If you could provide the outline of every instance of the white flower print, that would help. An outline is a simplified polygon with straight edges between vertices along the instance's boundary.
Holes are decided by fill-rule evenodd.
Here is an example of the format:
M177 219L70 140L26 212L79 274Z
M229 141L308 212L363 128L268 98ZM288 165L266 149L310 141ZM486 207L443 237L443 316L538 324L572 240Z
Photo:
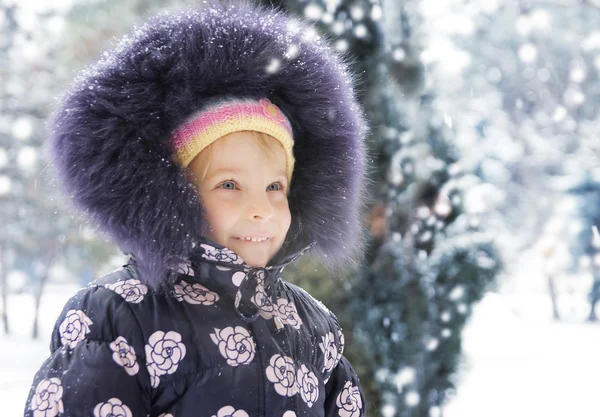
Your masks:
M175 417L170 413L164 413L158 416L159 417Z
M59 331L61 338L61 343L66 346L70 347L71 349L75 347L78 342L85 339L85 335L90 332L89 326L93 324L92 320L81 310L69 310L66 315L66 316L59 326Z
M227 263L240 264L244 262L236 253L231 250L227 248L220 249L206 244L199 245L204 249L204 253L202 257L209 260Z
M96 405L93 412L95 417L132 417L132 412L120 399L116 398L111 398L106 402L102 402Z
M264 291L263 286L257 286L256 293L252 296L251 301L254 304L260 309L259 313L262 317L266 319L270 319L274 316L275 308L270 298Z
M343 354L345 343L345 339L341 329L338 329L339 348L339 356L340 358Z
M233 284L237 287L239 287L243 281L246 276L246 275L244 272L238 271L234 273L233 272L231 279Z
M289 410L283 413L282 417L296 417L296 413L293 411Z
M337 363L339 358L338 359L339 352L334 340L334 335L330 332L321 337L322 341L319 345L321 350L324 355L324 360L323 373L327 373L331 372Z
M228 327L221 329L215 328L213 333L210 334L211 339L218 347L221 354L227 361L228 365L232 366L245 365L249 364L254 358L256 347L254 340L246 329L240 326Z
M360 416L363 406L359 388L352 385L351 381L347 381L342 390L338 395L336 399L336 404L339 409L338 412L339 416L344 417L356 417Z
M308 370L305 364L302 364L300 368L297 371L297 383L299 392L301 397L306 404L310 408L315 403L318 398L319 394L319 390L318 381L314 373Z
M181 335L173 330L166 333L161 331L157 331L149 337L148 344L144 345L147 359L147 367L151 377L151 383L152 387L157 387L160 381L160 376L167 374L173 374L177 369L179 364L186 355L186 347L181 341Z
M154 388L158 387L160 383L160 376L163 375L154 363L147 363L147 369L149 373L150 377L151 386Z
M184 261L171 267L170 269L171 269L177 273L178 273L190 276L195 276L194 272L191 265L191 261L190 260L186 260Z
M284 324L288 324L298 330L302 324L302 320L298 314L294 303L284 298L280 298L277 300L276 313L280 318Z
M254 276L258 286L264 288L265 274L263 270L257 270L254 274Z
M115 341L111 342L109 346L113 353L112 357L115 362L124 368L127 373L132 376L136 374L139 370L139 365L137 361L135 350L132 346L128 344L127 340L123 337L119 336Z
M179 283L174 286L173 295L179 302L185 301L191 304L200 304L208 306L214 304L219 298L218 294L209 290L205 287L198 283L191 284L182 279Z
M216 416L214 415L211 417L249 417L248 413L246 411L239 409L241 410L235 410L235 408L231 406L226 406L221 408L218 412Z
M105 287L117 293L129 303L140 303L148 292L148 287L140 282L142 281L134 279L129 279L124 281L119 281L111 284L107 284Z
M54 417L60 414L64 413L64 407L62 401L63 387L60 379L56 378L42 379L36 387L36 389L31 401L30 407L33 412L33 417Z
M274 386L277 393L283 396L293 396L298 392L298 388L296 384L296 371L294 365L293 359L289 357L276 354L270 358L269 366L266 369L266 375L269 381L275 384Z

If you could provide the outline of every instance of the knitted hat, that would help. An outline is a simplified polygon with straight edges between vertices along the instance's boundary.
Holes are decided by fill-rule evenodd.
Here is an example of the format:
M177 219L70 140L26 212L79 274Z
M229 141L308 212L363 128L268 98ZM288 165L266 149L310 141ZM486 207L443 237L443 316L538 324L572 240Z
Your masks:
M175 150L177 162L183 167L187 167L192 160L204 149L218 139L230 133L241 131L254 131L267 134L280 142L286 152L286 172L289 183L291 179L294 165L292 128L289 121L283 114L278 107L265 98L259 100L245 99L225 99L207 106L195 114L176 130L171 137Z

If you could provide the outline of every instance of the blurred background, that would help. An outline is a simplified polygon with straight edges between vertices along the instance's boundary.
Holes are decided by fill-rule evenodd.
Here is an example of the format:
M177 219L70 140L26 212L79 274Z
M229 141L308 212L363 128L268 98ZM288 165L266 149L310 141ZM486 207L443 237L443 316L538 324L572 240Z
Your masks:
M370 201L364 217L368 237L367 250L361 268L334 276L308 258L287 271L287 278L303 286L338 315L347 340L346 354L357 370L367 394L368 417L585 416L597 413L595 377L600 374L598 309L600 286L600 143L598 136L600 97L600 0L261 0L314 22L315 31L305 36L326 36L355 70L359 96L370 123ZM50 333L64 302L80 287L127 261L117 247L75 215L50 178L43 151L45 122L56 106L56 99L81 69L95 61L123 35L158 11L202 6L202 0L0 0L0 399L5 415L21 414L35 372L49 354Z

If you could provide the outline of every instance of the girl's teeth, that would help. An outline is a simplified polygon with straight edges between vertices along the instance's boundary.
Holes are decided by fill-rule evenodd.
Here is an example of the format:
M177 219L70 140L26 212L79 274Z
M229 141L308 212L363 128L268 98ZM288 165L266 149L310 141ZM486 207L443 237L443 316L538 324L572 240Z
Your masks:
M253 237L243 237L242 240L256 242L262 242L267 240L267 238Z

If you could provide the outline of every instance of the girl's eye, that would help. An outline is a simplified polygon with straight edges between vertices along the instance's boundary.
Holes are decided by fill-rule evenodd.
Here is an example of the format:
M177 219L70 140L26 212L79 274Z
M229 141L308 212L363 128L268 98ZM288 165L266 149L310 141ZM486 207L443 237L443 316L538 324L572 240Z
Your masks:
M283 189L282 185L280 183L276 182L271 184L267 187L267 191L279 191Z
M236 188L236 186L234 182L232 181L224 181L223 183L219 184L219 188L225 189L228 190L235 190Z

